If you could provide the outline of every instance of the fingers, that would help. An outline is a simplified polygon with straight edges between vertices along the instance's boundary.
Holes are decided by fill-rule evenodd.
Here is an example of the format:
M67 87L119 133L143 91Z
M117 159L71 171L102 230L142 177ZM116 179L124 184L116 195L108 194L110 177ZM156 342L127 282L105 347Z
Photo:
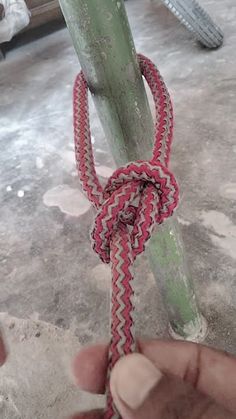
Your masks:
M139 342L140 351L158 368L163 372L168 374L172 374L179 377L186 382L191 384L197 390L209 396L229 410L236 413L236 358L228 354L208 348L204 346L191 343L176 341L154 341Z
M3 339L1 336L1 333L0 335L0 366L4 364L6 360L7 355L6 348L4 344Z
M150 399L151 392L156 387L163 377L162 373L145 357L140 354L131 354L133 355L128 355L119 360L111 372L110 387L114 403L122 417L129 419L133 419L135 418L141 419L145 417L150 419L154 418L151 411L152 407L150 403L146 407L145 412L145 416L142 416L140 409L146 400ZM156 418L158 417L156 412L154 412Z
M114 403L122 417L128 419L164 419L179 418L183 419L198 418L231 419L236 418L214 402L208 397L196 392L192 387L176 377L166 377L156 368L154 364L141 354L131 354L119 360L114 367L111 373L110 385Z
M211 397L236 414L236 359L232 356L214 350L201 345L186 342L150 340L151 341L139 341L139 351L144 355L163 373L169 375L175 375L190 384L203 393ZM107 362L108 346L104 345L98 345L84 350L77 357L75 363L75 371L78 383L81 388L88 391L100 393L104 391L107 368Z
M101 394L105 392L105 385L107 372L108 352L108 345L96 345L83 349L76 357L73 364L73 368L76 380L77 385L82 389L89 392Z

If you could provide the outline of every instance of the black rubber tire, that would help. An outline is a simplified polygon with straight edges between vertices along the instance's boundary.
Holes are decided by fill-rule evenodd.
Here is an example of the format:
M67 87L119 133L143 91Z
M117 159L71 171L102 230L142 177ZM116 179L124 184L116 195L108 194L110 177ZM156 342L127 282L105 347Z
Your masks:
M206 11L198 4L196 0L161 0L182 23L193 33L198 41L202 44L208 48L217 48L222 45L223 41L223 34L220 29L212 20Z

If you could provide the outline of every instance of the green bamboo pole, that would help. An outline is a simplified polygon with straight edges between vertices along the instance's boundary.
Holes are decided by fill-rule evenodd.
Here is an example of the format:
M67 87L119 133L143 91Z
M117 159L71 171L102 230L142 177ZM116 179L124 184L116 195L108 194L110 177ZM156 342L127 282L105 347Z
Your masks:
M144 86L137 62L135 48L124 5L123 0L59 0L65 18L82 68L93 96L98 114L102 124L117 166L139 158L146 159L150 158L153 139L153 123ZM157 282L162 294L168 313L171 331L177 336L193 339L198 339L203 330L203 321L198 308L186 264L180 234L177 230L177 223L173 219L159 228L149 247L151 265Z

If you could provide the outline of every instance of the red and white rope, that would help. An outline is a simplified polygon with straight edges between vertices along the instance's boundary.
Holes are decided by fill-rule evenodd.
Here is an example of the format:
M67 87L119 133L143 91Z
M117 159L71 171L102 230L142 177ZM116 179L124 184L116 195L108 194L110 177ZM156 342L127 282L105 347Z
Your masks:
M111 336L108 381L108 387L107 408L105 414L105 419L118 419L119 415L116 410L109 391L109 375L112 368L118 359L124 355L135 351L135 341L133 327L133 263L137 255L142 253L155 225L162 223L165 218L171 216L178 203L178 187L174 176L168 168L173 131L173 114L171 101L168 91L162 78L154 64L147 58L142 55L138 55L140 69L150 88L154 99L156 115L154 144L152 159L148 161L140 161L131 162L115 171L103 189L96 174L91 139L89 120L88 97L88 87L84 76L81 71L75 80L73 105L74 109L74 133L77 168L83 189L97 211L92 233L93 247L104 263L111 263L112 277L111 322Z

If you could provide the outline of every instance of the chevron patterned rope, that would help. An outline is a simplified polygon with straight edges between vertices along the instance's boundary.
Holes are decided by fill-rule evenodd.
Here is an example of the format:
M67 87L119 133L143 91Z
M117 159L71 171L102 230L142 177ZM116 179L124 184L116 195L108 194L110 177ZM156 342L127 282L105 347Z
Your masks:
M81 71L75 79L73 98L74 124L75 155L78 172L82 187L97 212L91 236L94 249L104 263L110 263L112 274L111 311L111 336L107 385L107 407L104 415L104 419L119 419L120 417L113 403L109 387L110 372L115 364L122 356L135 351L135 343L133 315L134 311L133 294L133 264L136 257L143 252L155 225L160 224L167 218L171 216L177 205L179 193L177 184L174 176L168 168L173 134L173 112L169 93L159 72L153 63L143 55L139 54L138 58L140 69L148 84L152 93L155 105L155 134L152 158L149 162L141 160L129 163L118 169L111 175L104 189L100 183L95 168L91 139L89 120L88 97L88 87L84 76Z

